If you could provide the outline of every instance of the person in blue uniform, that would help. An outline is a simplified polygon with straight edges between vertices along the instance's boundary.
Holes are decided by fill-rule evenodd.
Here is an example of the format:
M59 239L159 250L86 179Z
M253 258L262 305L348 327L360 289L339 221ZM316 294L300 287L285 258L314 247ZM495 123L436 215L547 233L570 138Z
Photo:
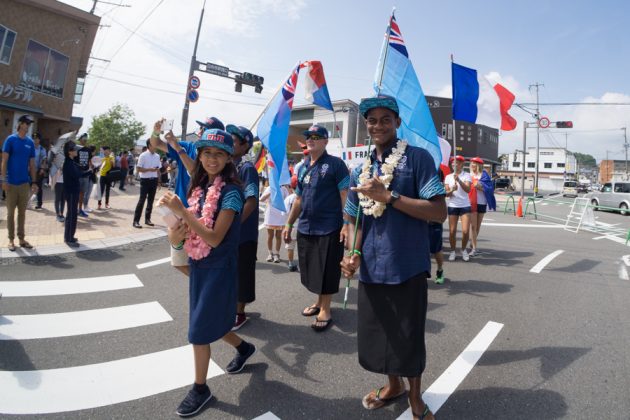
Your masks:
M364 395L362 402L365 408L371 410L383 407L387 402L404 394L406 390L403 378L407 378L409 385L408 399L414 419L433 419L433 415L421 398L421 377L426 361L425 339L424 335L427 306L427 276L430 271L430 258L428 238L428 221L442 223L446 217L445 190L437 175L433 159L426 150L408 145L405 141L397 138L397 129L401 123L398 106L394 98L385 95L361 101L360 111L366 119L367 130L372 139L374 149L364 164L353 171L345 211L345 218L358 226L356 244L342 262L343 274L350 278L360 266L358 295L357 334L359 363L366 370L387 375L389 383ZM354 244L354 228L349 228L348 244Z
M237 294L237 255L241 223L239 215L242 211L244 201L235 166L232 161L233 145L231 134L219 129L211 129L205 131L196 145L197 153L187 196L190 207L186 208L178 196L170 191L159 202L167 207L181 220L181 224L169 230L169 239L173 247L185 249L189 256L189 296L190 306L188 339L193 346L195 366L195 378L194 385L176 411L182 417L190 416L199 412L212 396L206 381L211 353L210 344L221 338L237 350L236 355L226 368L227 373L239 373L256 350L254 345L243 340L231 331L236 314Z
M326 151L328 140L328 132L324 126L313 125L304 133L309 154L299 171L296 192L297 197L291 209L283 235L286 243L290 243L293 225L299 216L297 240L300 273L302 284L311 292L317 294L317 301L303 310L302 316L317 316L311 326L317 333L325 330L332 324L331 305L332 296L338 292L341 273L340 264L343 257L345 232L342 212L349 184L349 174L346 165L340 158L329 155Z
M257 170L251 161L245 157L254 143L254 136L247 128L230 124L225 128L232 136L234 147L233 157L242 186L245 201L240 218L241 222L241 231L238 250L238 297L237 312L232 332L240 329L247 320L245 309L246 304L254 302L256 297L255 290L255 278L258 237L259 207L259 179Z

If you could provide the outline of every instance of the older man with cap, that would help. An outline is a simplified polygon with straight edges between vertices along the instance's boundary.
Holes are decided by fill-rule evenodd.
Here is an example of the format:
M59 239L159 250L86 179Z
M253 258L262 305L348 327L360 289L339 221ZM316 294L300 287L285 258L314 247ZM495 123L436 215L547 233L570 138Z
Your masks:
M254 142L254 136L247 128L230 124L225 128L232 136L234 147L233 159L238 171L238 176L241 181L245 200L241 216L241 225L238 260L238 295L237 314L232 332L240 329L247 320L245 309L246 304L255 301L255 274L258 236L259 204L259 180L258 173L252 162L244 157L250 150Z
M366 119L367 130L375 147L363 165L353 170L345 210L345 218L357 226L355 243L353 228L349 229L349 244L356 244L342 262L343 273L350 278L360 268L358 295L358 324L357 331L359 364L368 371L388 375L388 384L368 393L361 401L367 410L377 409L405 393L404 377L410 385L408 399L414 419L432 419L433 415L421 397L421 377L426 364L425 325L427 306L427 276L430 270L430 259L428 243L428 221L440 222L446 219L445 191L437 175L433 159L426 150L408 145L406 141L397 138L397 129L401 123L397 102L391 97L380 96L363 100L360 105L360 111Z
M37 175L35 160L35 144L28 134L29 126L34 122L29 116L25 115L18 119L17 132L7 137L3 143L2 152L2 189L6 193L7 209L8 247L9 251L15 251L15 210L18 209L17 224L17 234L20 246L29 249L34 247L25 239L25 217L27 204L31 194L37 193L38 187L36 183Z
M190 175L194 168L194 164L197 153L195 142L183 141L178 141L171 131L167 132L165 136L167 143L164 143L160 138L161 127L163 119L155 123L153 132L150 139L151 144L156 148L166 153L169 158L174 160L177 164L178 170L175 182L175 193L186 207L188 206L187 199L187 192L190 181ZM171 265L187 276L188 274L188 257L184 251L171 248ZM197 134L200 138L204 130L211 129L216 129L225 130L224 124L217 117L208 117L205 122L195 121L201 126Z
M340 158L329 155L326 151L328 140L328 131L322 125L313 125L303 133L306 138L306 144L309 154L299 172L296 192L297 196L288 217L284 232L284 241L290 244L293 225L299 217L297 240L300 273L302 284L311 292L317 294L317 301L302 311L302 316L317 316L311 326L317 333L325 330L332 324L331 305L332 296L338 292L341 272L339 265L343 257L345 234L342 228L344 222L342 212L349 184L349 174L346 165Z

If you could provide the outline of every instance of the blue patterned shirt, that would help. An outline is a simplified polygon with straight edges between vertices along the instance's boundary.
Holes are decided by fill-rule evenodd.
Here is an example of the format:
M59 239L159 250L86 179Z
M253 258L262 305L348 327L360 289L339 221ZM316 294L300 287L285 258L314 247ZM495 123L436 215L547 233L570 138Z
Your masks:
M238 174L239 178L242 183L243 194L246 201L249 197L254 197L256 201L255 207L247 219L242 222L240 240L240 244L252 241L258 241L259 203L259 179L257 170L250 161L238 162Z
M387 204L385 212L378 218L360 215L363 239L360 272L360 281L375 284L400 284L419 274L430 271L430 257L428 237L428 225L426 221L411 217ZM445 195L445 190L437 175L431 155L425 150L417 147L407 146L405 153L399 162L389 189L397 191L400 195L411 198L428 200L436 196ZM359 203L357 192L349 191L344 213L356 218ZM357 186L362 167L358 166L351 174L350 187ZM376 158L375 149L369 157L373 163L372 171L377 170L381 174L381 163ZM383 162L390 153L395 144L382 155Z

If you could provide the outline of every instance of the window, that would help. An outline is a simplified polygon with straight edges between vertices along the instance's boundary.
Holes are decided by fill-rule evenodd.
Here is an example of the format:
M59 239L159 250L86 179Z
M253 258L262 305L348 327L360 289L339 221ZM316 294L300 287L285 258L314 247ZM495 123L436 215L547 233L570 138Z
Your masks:
M552 168L552 163L545 162L544 164L544 168L548 169Z
M84 89L85 82L85 78L78 78L77 81L75 92L74 100L74 104L80 104L82 100L82 97Z
M626 183L616 183L614 187L614 192L621 193L625 193L630 192L630 184Z
M515 162L512 163L512 165L515 169L516 168L520 167L520 162L515 161Z
M565 167L565 163L558 163L556 164L558 168L563 168Z
M535 168L535 162L528 162L527 165L528 168Z
M12 56L12 50L15 42L16 36L16 32L12 31L4 26L0 25L0 63L6 64L10 64L11 54Z
M554 152L550 151L542 151L541 150L540 155L554 155Z
M20 86L34 91L39 92L59 98L63 98L63 93L69 62L68 57L46 46L29 39L21 75Z
M610 183L606 183L602 188L602 192L611 192L612 190L612 184Z

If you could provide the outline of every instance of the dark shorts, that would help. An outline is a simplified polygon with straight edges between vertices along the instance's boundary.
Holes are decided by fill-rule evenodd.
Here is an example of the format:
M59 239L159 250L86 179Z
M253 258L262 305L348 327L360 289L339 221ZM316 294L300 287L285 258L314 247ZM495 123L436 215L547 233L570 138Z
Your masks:
M248 241L239 245L238 254L238 303L249 303L254 302L256 297L255 290L255 275L256 267L257 241Z
M364 369L376 373L406 377L420 377L426 366L425 329L427 306L427 273L421 273L398 285L370 284L359 282L358 293L358 319L357 334L359 363Z
M320 295L334 294L338 292L341 275L341 270L340 263L343 257L344 248L342 243L339 242L340 229L326 235L305 235L298 232L297 237L299 265L301 280L302 284L311 292Z
M487 211L487 205L485 204L477 204L477 212L480 213L486 213Z
M436 223L429 223L428 226L429 237L430 253L434 254L442 251L443 235L443 225Z
M448 215L455 215L459 216L470 213L471 211L471 207L469 206L467 207L463 207L459 208L455 207L448 207L447 209Z

